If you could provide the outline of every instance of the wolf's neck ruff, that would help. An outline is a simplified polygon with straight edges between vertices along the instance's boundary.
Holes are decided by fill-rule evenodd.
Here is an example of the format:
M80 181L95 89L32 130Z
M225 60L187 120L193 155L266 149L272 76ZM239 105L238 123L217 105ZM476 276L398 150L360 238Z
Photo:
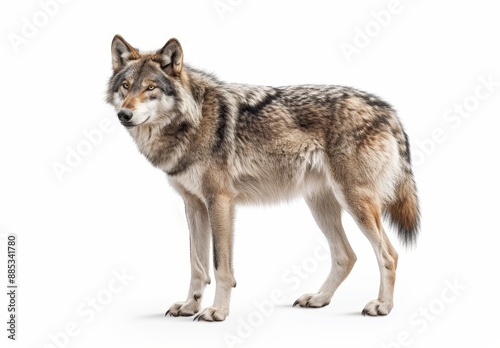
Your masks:
M168 125L142 125L127 129L136 143L140 152L156 167L166 172L170 175L174 175L186 169L188 161L183 160L183 156L189 148L189 139L195 127L186 121L179 123L174 122Z

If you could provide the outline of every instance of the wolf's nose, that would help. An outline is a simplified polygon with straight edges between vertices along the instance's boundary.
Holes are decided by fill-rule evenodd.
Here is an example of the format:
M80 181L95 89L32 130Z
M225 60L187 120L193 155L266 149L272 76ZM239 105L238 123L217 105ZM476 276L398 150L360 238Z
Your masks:
M118 113L118 117L121 123L122 122L127 122L131 120L133 116L133 112L131 110L127 109L121 109Z

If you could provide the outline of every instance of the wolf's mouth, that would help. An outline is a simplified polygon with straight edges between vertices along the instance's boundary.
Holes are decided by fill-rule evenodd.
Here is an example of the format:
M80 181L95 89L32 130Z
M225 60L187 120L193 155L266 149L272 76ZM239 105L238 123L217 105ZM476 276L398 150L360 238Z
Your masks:
M126 122L128 121L121 122L123 126L125 126L127 128L133 128L142 125L147 122L150 118L150 116L148 116L144 121L139 124L136 124L132 122Z

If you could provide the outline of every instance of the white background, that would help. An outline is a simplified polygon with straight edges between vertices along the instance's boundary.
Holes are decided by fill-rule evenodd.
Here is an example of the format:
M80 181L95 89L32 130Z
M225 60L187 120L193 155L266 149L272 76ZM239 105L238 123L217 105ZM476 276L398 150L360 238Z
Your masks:
M60 347L224 347L228 338L240 340L235 346L258 347L288 346L387 347L499 346L498 329L498 263L498 150L500 59L498 11L490 1L402 1L380 31L373 23L375 13L388 8L389 0L365 1L220 1L234 4L221 17L214 8L214 1L67 1L45 18L37 0L3 2L0 9L1 37L0 210L1 264L1 294L6 291L6 234L17 233L19 244L18 342L6 340L7 296L0 296L1 347L56 347L49 335L57 337ZM104 103L106 84L111 72L110 42L115 33L120 33L132 44L144 50L157 49L175 35L183 45L186 62L215 73L225 81L272 85L318 83L350 85L378 94L397 108L412 142L423 215L422 232L416 249L407 252L388 231L400 253L394 312L384 318L361 317L360 313L365 304L378 296L378 272L371 246L347 215L344 224L359 260L353 271L335 295L329 307L313 310L290 307L302 293L316 291L328 273L329 261L314 259L323 238L301 199L284 206L239 208L235 236L235 273L238 285L233 294L230 316L222 323L193 323L191 318L172 318L162 316L173 302L185 299L189 280L189 243L182 202L169 186L163 173L153 168L137 151L131 138L120 126L111 107ZM110 120L112 130L60 181L53 169L54 163L66 164L66 156L85 141L84 131L97 130L102 119ZM343 44L354 45L355 36L367 28L371 35L363 48L348 58L340 49ZM109 298L108 283L114 279L113 271L124 272L135 278ZM11 43L12 35L22 35L25 19L39 24L38 31L17 46ZM474 94L482 79L492 79L497 85L478 104ZM274 291L284 293L277 305L262 314L254 302L267 302ZM469 116L461 120L447 110L468 102ZM301 281L290 281L294 265L308 270ZM97 296L104 303L93 316L87 301ZM212 304L214 284L208 287L203 306ZM450 281L461 284L456 296L446 290ZM69 324L74 337L68 339L62 333ZM419 314L427 307L431 316Z

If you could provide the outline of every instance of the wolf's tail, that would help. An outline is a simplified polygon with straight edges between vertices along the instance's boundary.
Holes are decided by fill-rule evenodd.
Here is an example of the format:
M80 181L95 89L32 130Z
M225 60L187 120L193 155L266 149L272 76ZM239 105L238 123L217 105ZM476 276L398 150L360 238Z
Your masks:
M394 199L385 206L385 215L393 226L397 229L398 236L399 238L405 246L413 246L416 242L419 231L420 223L420 211L416 185L411 171L409 168L405 173L396 187Z

